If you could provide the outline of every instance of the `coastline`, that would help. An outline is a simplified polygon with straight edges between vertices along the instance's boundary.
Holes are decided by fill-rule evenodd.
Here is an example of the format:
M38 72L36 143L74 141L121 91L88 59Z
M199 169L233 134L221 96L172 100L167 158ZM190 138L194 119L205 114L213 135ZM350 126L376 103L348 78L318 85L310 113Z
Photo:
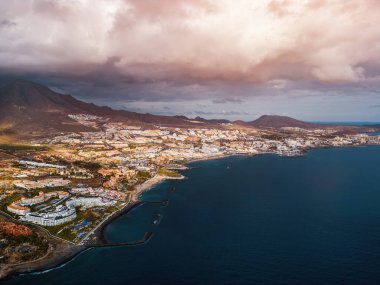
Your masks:
M97 244L92 246L112 246L106 239L104 233L105 229L111 222L115 220L119 217L128 213L140 205L144 204L144 201L141 201L140 198L141 194L150 190L162 182L166 180L181 180L186 178L182 175L179 177L171 177L159 175L155 175L155 176L147 180L141 184L137 186L135 190L131 196L129 203L117 211L114 212L100 223L95 230L91 231L96 235Z
M54 268L66 262L74 257L78 254L87 249L87 246L81 245L73 245L56 240L56 243L49 250L46 255L37 260L17 264L5 265L1 267L0 274L0 281L10 278L17 275L36 272L40 272Z
M172 177L159 175L155 175L155 176L147 180L143 183L137 186L132 196L131 201L134 202L140 201L140 195L145 192L150 190L151 189L155 186L166 180L181 180L186 178L182 175L178 177Z
M157 185L166 180L178 180L185 179L185 176L181 175L180 177L171 177L159 175L158 174L137 186L131 197L129 202L121 208L111 214L99 223L99 224L88 236L94 235L96 240L94 243L81 244L77 245L73 245L68 242L66 242L67 249L63 251L54 250L41 259L28 262L24 264L6 265L0 268L0 281L22 274L41 272L55 268L69 261L85 251L97 247L116 246L107 242L104 233L106 227L116 219L121 216L127 214L134 209L144 203L140 198L141 194L150 190ZM230 154L226 155L208 156L198 158L185 160L185 165L195 162L224 158L235 155Z
M124 244L111 244L106 241L104 234L105 228L113 221L122 215L127 214L135 208L143 204L144 202L140 200L140 196L145 192L150 190L160 183L166 180L178 180L185 179L185 177L181 175L180 177L171 177L156 175L143 183L137 186L128 203L118 210L114 212L100 222L98 226L90 233L96 236L96 243L73 245L66 241L66 248L51 251L43 258L38 260L28 262L24 264L6 265L0 268L0 281L22 274L41 272L55 268L66 263L83 252L96 247L104 247L119 246ZM218 159L239 155L251 157L262 154L276 154L274 153L260 153L256 154L230 154L211 156L207 156L199 158L185 160L185 165L196 162ZM324 148L341 148L342 146L338 147L321 147ZM305 153L309 151L318 148L309 148ZM370 146L373 144L363 145L366 146ZM346 146L349 147L358 147L356 146Z
M199 158L195 158L189 159L185 161L185 165L187 165L191 163L203 161L218 159L225 158L227 157L239 155L240 154L223 154L225 155L220 155L210 156Z
M118 210L114 212L101 221L95 229L91 231L90 235L94 235L97 241L93 243L73 245L68 242L64 242L60 241L55 243L56 248L51 250L43 257L37 260L26 262L26 263L6 265L1 265L0 270L0 281L8 279L21 274L26 274L46 271L60 266L61 265L66 263L83 252L96 247L103 247L118 246L118 244L110 244L106 239L104 233L106 226L119 217L128 213L137 207L143 204L144 202L140 200L140 195L167 179L184 179L184 176L178 177L169 177L157 175L137 186L128 203ZM137 243L141 243L141 241L137 241Z
M115 220L119 217L130 212L131 211L135 208L143 204L143 202L141 201L134 201L136 202L131 202L126 205L117 211L114 212L99 224L96 229L93 230L93 234L95 235L97 242L96 244L92 245L93 246L104 246L108 245L108 243L105 237L104 233L105 229L111 222ZM91 246L90 244L89 249Z

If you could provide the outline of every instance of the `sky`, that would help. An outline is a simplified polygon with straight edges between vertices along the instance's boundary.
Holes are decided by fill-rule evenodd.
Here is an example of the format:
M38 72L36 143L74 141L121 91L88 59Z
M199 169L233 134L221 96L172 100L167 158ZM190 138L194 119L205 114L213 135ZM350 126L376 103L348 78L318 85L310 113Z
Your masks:
M44 84L61 93L89 102L137 112L194 117L252 120L264 114L286 115L309 121L357 121L380 122L380 0L144 0L13 0L0 2L0 85L18 78L28 79Z

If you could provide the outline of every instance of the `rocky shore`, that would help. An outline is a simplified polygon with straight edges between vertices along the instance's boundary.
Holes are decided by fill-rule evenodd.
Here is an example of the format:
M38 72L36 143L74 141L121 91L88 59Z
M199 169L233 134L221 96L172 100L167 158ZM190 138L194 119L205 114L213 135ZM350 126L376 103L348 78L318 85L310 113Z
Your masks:
M86 246L80 245L74 245L70 243L54 237L50 236L48 237L50 245L48 250L46 254L42 257L36 260L21 263L17 264L4 264L0 265L0 280L2 280L16 274L25 273L29 273L53 268L65 262L86 248ZM41 234L46 236L48 234L37 227L33 229Z

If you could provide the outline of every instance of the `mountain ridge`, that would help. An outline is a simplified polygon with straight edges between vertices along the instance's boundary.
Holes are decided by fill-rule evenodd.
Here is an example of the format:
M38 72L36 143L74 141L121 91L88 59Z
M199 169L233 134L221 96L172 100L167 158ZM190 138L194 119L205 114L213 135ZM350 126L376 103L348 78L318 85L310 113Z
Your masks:
M172 116L163 116L148 114L143 114L122 110L115 110L106 106L98 106L92 103L87 103L79 100L70 95L66 95L55 92L43 85L29 81L23 80L16 80L0 88L0 124L5 125L11 125L21 133L31 132L32 133L46 127L46 131L91 131L93 128L83 126L74 120L68 117L69 114L79 114L84 113L108 118L112 121L144 126L153 125L163 125L183 127L191 126L196 124L184 119Z
M148 113L144 114L123 110L116 110L106 106L98 106L94 104L81 101L70 95L61 94L54 91L43 85L31 81L23 80L16 80L0 88L0 135L3 133L16 133L29 136L35 136L50 133L89 131L96 131L93 127L83 125L68 116L70 114L88 114L107 118L111 122L120 122L143 127L152 127L159 126L188 128L207 127L214 127L219 128L226 124L233 124L251 128L266 129L280 129L286 127L294 127L306 129L327 128L332 126L306 122L285 116L271 115L264 115L255 120L249 122L241 121L236 121L232 122L225 119L206 119L199 117L192 119L182 116L172 116L154 115ZM351 128L345 126L345 130Z

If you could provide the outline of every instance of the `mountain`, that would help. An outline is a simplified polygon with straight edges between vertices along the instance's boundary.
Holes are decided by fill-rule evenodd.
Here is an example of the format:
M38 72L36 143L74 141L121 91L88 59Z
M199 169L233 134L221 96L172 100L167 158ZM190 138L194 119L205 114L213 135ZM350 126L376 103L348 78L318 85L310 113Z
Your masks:
M303 121L292 118L291 117L274 115L264 115L251 122L248 122L249 125L258 128L273 128L294 127L308 129L318 128L322 127L321 125L313 123Z
M101 107L91 103L87 103L76 99L70 95L65 95L57 93L42 85L28 81L22 80L17 80L7 85L0 88L0 136L7 135L15 135L23 137L33 137L64 132L95 131L94 127L89 126L85 126L70 118L68 115L73 114L88 114L103 117L112 122L118 122L145 127L163 126L189 128L205 127L222 128L222 124L230 123L230 121L221 119L208 120L200 117L194 119L190 119L184 116L163 116L148 114L143 114L121 110L115 110L108 107ZM296 127L305 129L324 128L333 128L347 132L367 131L369 127L338 126L326 125L322 125L306 122L283 116L277 116L265 115L251 122L236 121L232 123L243 127L264 129L271 128L278 129L284 127Z
M205 119L201 117L197 116L199 117L194 118L193 121L196 121L204 123L223 124L225 124L232 123L228 120L224 119Z
M280 129L286 127L298 128L305 129L329 129L339 133L346 133L371 132L376 131L376 127L364 126L341 125L327 124L320 124L303 121L292 118L291 117L274 115L264 115L251 122L236 121L233 123L247 127L252 127L260 129Z
M178 127L189 127L197 124L192 122L185 117L160 116L149 114L142 114L121 110L114 110L108 107L100 107L90 103L86 103L76 99L70 95L59 94L44 86L33 82L22 80L16 80L0 89L0 132L16 132L23 135L36 135L53 132L78 131L90 131L95 129L84 126L67 116L70 114L89 114L109 118L111 121L143 126L160 125Z

